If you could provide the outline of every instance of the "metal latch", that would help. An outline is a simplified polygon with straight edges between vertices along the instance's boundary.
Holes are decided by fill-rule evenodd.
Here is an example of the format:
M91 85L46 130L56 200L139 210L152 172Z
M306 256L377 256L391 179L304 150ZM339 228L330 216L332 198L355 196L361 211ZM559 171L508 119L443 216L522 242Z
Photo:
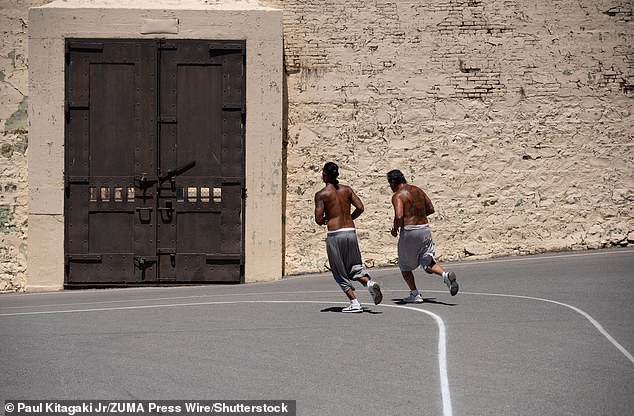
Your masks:
M158 258L155 256L135 256L134 259L134 263L136 267L143 270L144 269L150 266L150 264L158 262Z
M147 176L146 174L142 174L140 177L136 177L134 178L135 182L139 182L139 188L143 190L147 189L148 188L159 181L159 177Z

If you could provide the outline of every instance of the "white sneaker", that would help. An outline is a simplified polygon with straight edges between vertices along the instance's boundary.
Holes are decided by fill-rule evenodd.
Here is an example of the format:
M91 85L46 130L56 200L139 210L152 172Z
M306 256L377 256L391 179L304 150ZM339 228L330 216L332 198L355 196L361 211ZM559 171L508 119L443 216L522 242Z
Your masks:
M416 295L413 295L411 292L410 295L407 297L402 299L403 302L408 303L423 303L424 301L420 293Z
M448 272L447 278L444 279L444 281L450 290L450 292L451 296L455 296L458 292L459 290L459 286L456 280L456 276L454 272Z
M369 291L373 298L375 305L381 304L383 297L380 286L378 282L373 282L372 286L368 287Z
M360 304L357 304L355 305L351 303L346 307L342 309L343 314L344 313L359 313L363 312L363 310Z

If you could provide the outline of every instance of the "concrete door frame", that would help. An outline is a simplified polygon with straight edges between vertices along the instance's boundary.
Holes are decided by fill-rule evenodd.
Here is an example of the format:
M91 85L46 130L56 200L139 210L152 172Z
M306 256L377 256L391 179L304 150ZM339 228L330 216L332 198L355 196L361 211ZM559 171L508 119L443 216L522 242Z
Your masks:
M89 38L246 40L246 102L247 106L245 160L247 197L245 211L245 282L275 280L281 278L283 261L282 232L282 116L283 72L282 11L247 2L230 2L208 5L190 1L175 2L168 0L146 2L118 0L114 1L103 0L95 1L70 0L55 2L29 10L29 150L28 154L29 188L29 249L27 267L27 291L61 290L64 280L64 106L65 99L64 62L66 38Z

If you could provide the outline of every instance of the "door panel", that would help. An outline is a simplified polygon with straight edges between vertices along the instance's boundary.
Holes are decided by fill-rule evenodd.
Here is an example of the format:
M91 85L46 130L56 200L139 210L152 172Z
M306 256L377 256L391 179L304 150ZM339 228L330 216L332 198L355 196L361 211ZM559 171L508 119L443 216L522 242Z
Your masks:
M192 161L198 161L197 165L182 176L220 176L222 161L222 142L221 107L221 66L215 65L179 65L177 72L178 86L176 99L178 104L177 109L177 121L178 153L177 164L183 164Z
M90 176L113 176L122 177L129 176L134 172L135 142L135 92L136 88L134 64L90 64L90 90L89 111L90 129L89 133L90 167Z
M244 176L243 153L243 96L240 88L237 109L239 127L229 130L223 120L224 85L226 76L239 77L243 83L243 47L216 50L220 45L205 41L165 41L161 46L165 51L161 55L160 117L162 121L160 130L161 156L160 177L167 178L159 187L159 206L167 213L169 208L170 216L161 216L158 226L159 250L163 257L171 256L172 262L160 261L159 279L168 280L175 278L180 281L238 282L243 278L243 229L242 225ZM221 185L227 180L237 183L238 202L226 196L232 192ZM220 268L206 260L210 256L222 258L225 264ZM238 223L238 231L227 233L225 223ZM232 164L231 172L235 177L227 178L224 167ZM227 156L230 147L240 154ZM229 65L227 57L231 58L240 65Z
M135 267L134 258L138 255L155 256L154 233L142 232L143 236L152 235L150 239L135 239L136 228L153 228L151 217L141 221L137 208L152 207L153 191L138 192L134 179L144 171L152 171L155 158L152 146L146 144L156 139L155 128L151 106L139 103L154 101L153 81L157 58L137 41L112 41L104 42L68 40L67 45L67 80L65 177L66 197L65 211L66 227L65 255L67 260L65 281L67 285L93 283L105 284L131 282L152 274Z
M65 178L65 223L66 286L75 286L172 283L243 282L244 132L244 43L179 40L85 40L67 39Z

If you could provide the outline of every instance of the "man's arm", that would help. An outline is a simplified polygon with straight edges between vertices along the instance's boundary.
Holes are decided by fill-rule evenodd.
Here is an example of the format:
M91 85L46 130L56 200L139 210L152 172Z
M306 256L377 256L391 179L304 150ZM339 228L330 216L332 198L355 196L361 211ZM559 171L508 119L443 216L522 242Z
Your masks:
M396 237L398 234L398 230L403 226L404 222L404 209L403 202L396 192L392 197L392 202L394 209L394 215L393 226L391 230L392 236Z
M360 216L363 212L364 210L364 206L361 200L360 199L350 187L351 193L351 203L355 208L355 209L351 214L352 219L354 220Z
M315 209L314 213L315 217L315 222L319 225L325 225L327 221L325 214L325 209L323 201L319 192L315 194Z
M434 213L435 211L434 207L430 199L426 193L424 192L425 204L426 215L430 215Z

